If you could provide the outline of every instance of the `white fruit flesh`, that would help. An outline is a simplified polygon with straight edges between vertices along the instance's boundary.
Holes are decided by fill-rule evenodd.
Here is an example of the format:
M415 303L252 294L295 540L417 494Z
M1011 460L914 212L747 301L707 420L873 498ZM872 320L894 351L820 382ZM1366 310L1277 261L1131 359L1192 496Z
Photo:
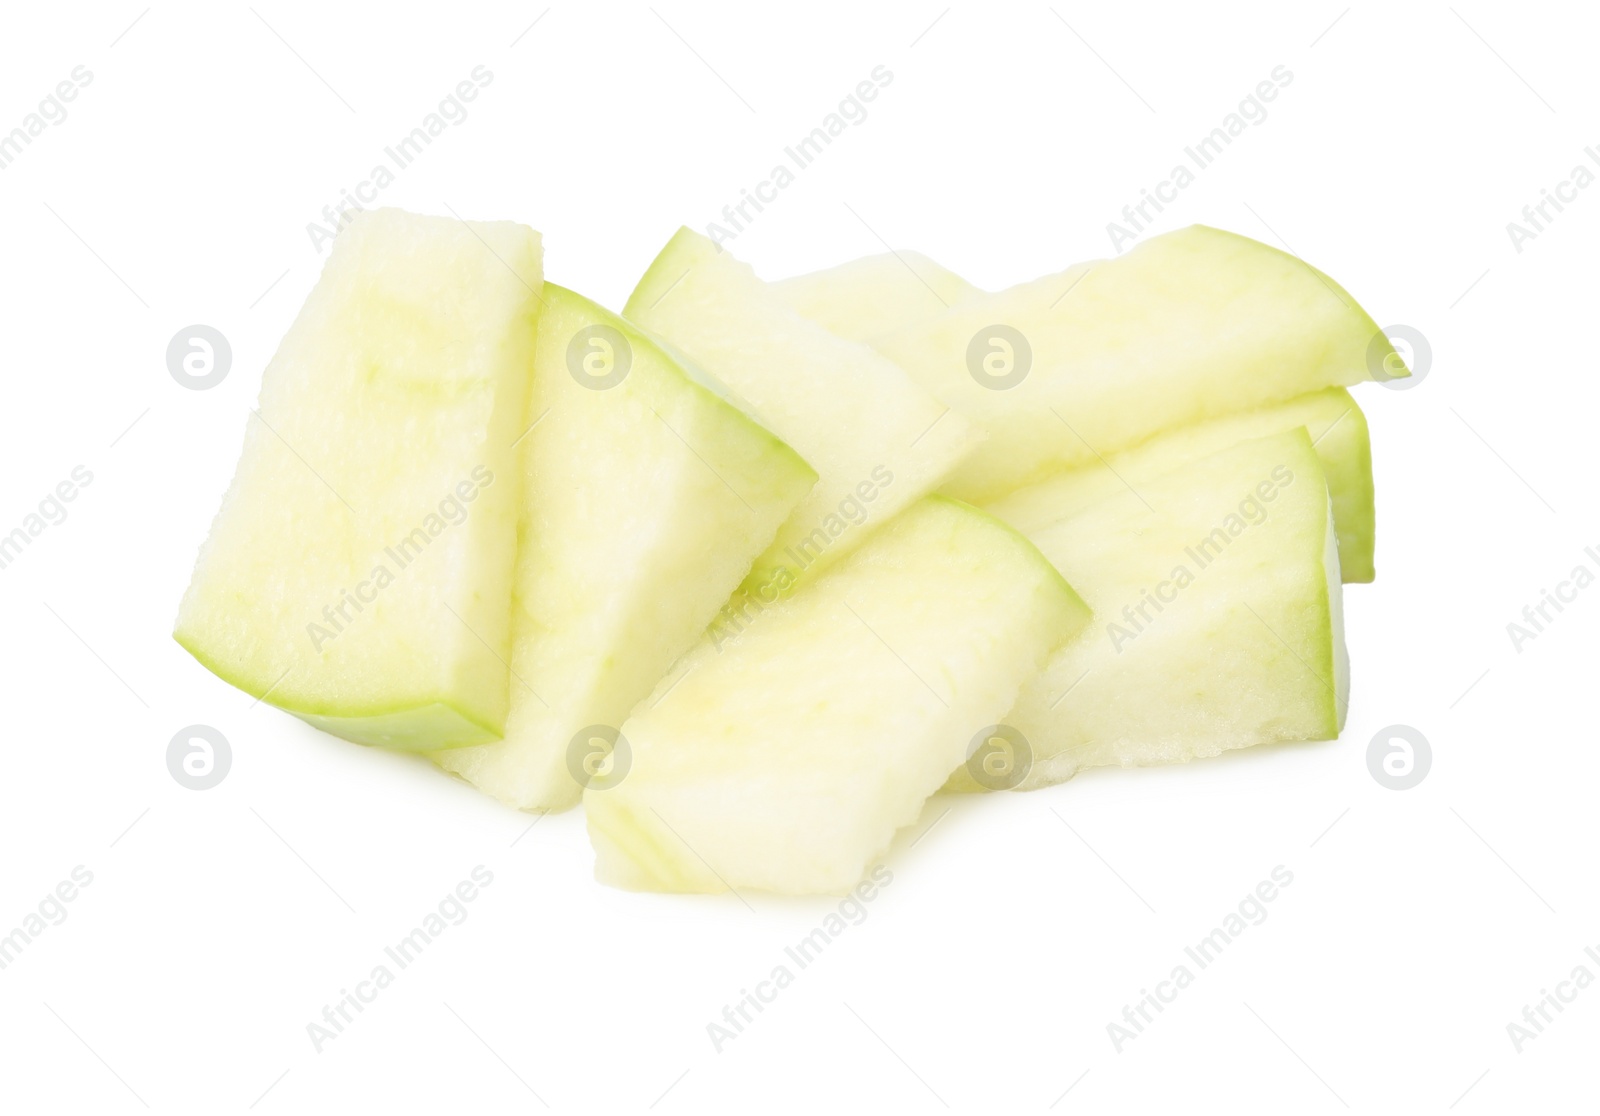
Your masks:
M943 491L981 504L1065 469L1135 446L1157 432L1370 378L1374 359L1403 367L1373 321L1335 282L1298 259L1250 239L1197 225L1146 241L1124 256L1085 264L999 293L973 293L933 320L877 340L877 347L937 396L989 435ZM1025 348L996 325L1020 332Z
M1030 742L1034 760L1023 789L1060 782L1085 766L1170 764L1268 742L1334 738L1342 728L1348 697L1348 664L1343 640L1338 552L1326 486L1307 432L1303 429L1239 445L1111 498L1031 536L1096 612L1093 624L1054 656L1046 670L1027 685L1007 721ZM958 770L951 785L969 784Z
M797 502L812 488L816 475L794 452L729 404L702 387L639 330L580 295L546 284L522 456L523 512L514 598L511 703L504 741L438 754L438 763L520 810L557 810L576 804L582 791L582 755L568 746L579 731L597 725L616 728L677 658L694 644Z
M797 314L749 269L702 235L683 228L661 252L629 300L625 316L660 335L729 391L746 410L801 454L817 471L821 479L781 529L769 551L756 561L743 590L746 597L768 599L846 555L870 530L942 483L975 442L968 424L909 380L904 371L865 346L839 338Z
M771 283L772 290L800 315L818 323L840 337L872 345L880 335L915 326L934 317L976 290L959 276L917 252L902 251L861 258L836 267Z
M1291 400L1165 432L1135 447L1090 465L1064 471L985 505L985 509L1027 535L1074 514L1103 498L1134 488L1182 466L1245 441L1305 427L1310 434L1330 490L1338 532L1340 566L1344 583L1372 582L1375 521L1370 442L1366 419L1347 390L1331 388Z
M750 888L787 893L841 893L853 886L963 758L973 735L995 723L1049 652L1086 622L1083 603L1030 544L996 520L953 501L928 497L881 529L849 558L772 608L736 647L720 652L708 641L695 648L622 728L632 758L615 786L584 792L599 880L626 888L697 892Z
M519 482L512 451L525 405L542 280L539 235L520 225L422 217L387 209L359 215L338 237L324 272L264 373L258 411L249 417L243 454L181 605L174 637L202 663L229 682L336 734L361 742L412 750L459 746L499 737L506 713L508 633Z

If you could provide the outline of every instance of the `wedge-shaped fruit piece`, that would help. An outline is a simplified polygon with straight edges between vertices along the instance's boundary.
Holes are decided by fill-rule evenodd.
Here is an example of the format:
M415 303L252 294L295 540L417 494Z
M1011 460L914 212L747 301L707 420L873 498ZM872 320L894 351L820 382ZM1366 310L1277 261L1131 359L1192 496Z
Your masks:
M1165 430L1372 377L1371 368L1404 368L1372 319L1331 279L1298 259L1247 238L1201 226L1193 226L1146 241L1122 257L1084 264L1001 292L972 294L933 320L879 340L876 347L946 403L962 413L990 435L944 490L961 498L985 503L1063 468L1087 465Z
M861 258L836 267L775 282L770 287L798 313L842 337L871 345L879 336L927 322L976 289L959 276L917 252L902 251Z
M511 705L504 741L437 754L438 762L514 808L553 810L575 805L590 775L587 729L617 726L704 630L817 477L799 456L752 420L702 386L637 328L579 295L547 283L537 345L527 436L522 439L523 509L513 613Z
M1246 442L1092 506L1078 515L1034 534L1032 538L1093 607L1096 622L1054 656L1045 672L1030 681L1006 722L1028 741L1033 758L1024 789L1059 782L1086 766L1174 763L1267 742L1334 738L1341 730L1347 706L1348 665L1343 638L1338 554L1327 489L1307 432L1302 430Z
M258 410L248 420L243 455L181 605L174 637L209 669L231 683L336 734L361 742L406 749L452 747L497 738L506 716L508 632L519 484L512 451L524 414L542 278L539 235L513 223L468 223L386 209L359 215L339 236L318 283L264 373Z
M780 530L771 548L755 563L743 592L764 602L788 591L803 574L814 574L845 555L875 526L941 483L975 442L969 424L914 384L901 369L866 346L840 338L796 313L746 266L696 232L682 228L659 255L630 298L624 316L660 335L718 382L746 410L795 449L818 471L820 481Z
M784 893L840 893L851 888L965 756L971 739L992 727L1048 653L1085 623L1088 611L1055 570L1019 534L966 505L930 496L888 523L851 556L780 603L735 647L720 653L707 640L680 663L627 723L611 759L614 786L586 789L585 806L600 881L635 889L698 892L751 888Z
M1103 498L1140 486L1183 465L1248 440L1305 427L1310 434L1329 487L1339 539L1340 566L1344 583L1372 581L1375 522L1370 442L1366 419L1349 393L1341 388L1330 388L1276 404L1166 432L1102 462L1059 473L1044 482L1022 488L984 507L1027 535L1074 514Z

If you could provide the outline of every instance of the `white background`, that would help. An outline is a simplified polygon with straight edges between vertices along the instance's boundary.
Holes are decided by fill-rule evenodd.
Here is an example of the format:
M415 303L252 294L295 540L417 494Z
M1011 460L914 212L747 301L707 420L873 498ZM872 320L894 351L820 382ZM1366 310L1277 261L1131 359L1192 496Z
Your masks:
M0 131L10 129L79 64L94 80L0 178L0 529L10 530L78 464L95 480L0 578L8 760L0 792L0 934L81 863L94 881L0 978L0 1107L8 1111L537 1111L681 1111L1294 1111L1498 1112L1593 1103L1600 990L1587 990L1519 1055L1505 1027L1600 944L1593 707L1598 588L1517 654L1505 626L1600 543L1593 484L1596 187L1516 253L1505 228L1600 142L1593 68L1594 17L1573 5L1015 5L626 6L450 5L430 14L263 0L257 5L13 5L0 25ZM870 110L729 247L773 278L896 247L921 249L982 286L1001 286L1110 252L1106 225L1280 64L1295 76L1273 105L1160 219L1159 230L1201 221L1288 246L1347 285L1382 324L1416 326L1432 345L1430 375L1412 390L1360 389L1372 426L1379 507L1378 582L1346 592L1354 696L1343 740L1237 754L1179 769L1092 772L1046 792L934 803L889 858L895 881L839 940L720 1054L705 1029L832 908L828 902L634 896L594 885L581 812L529 822L427 766L330 739L220 683L169 639L176 604L233 466L262 368L320 269L305 228L480 63L495 80L381 199L419 211L523 220L544 232L547 275L615 307L680 222L703 228L879 64L895 75ZM495 881L455 926L318 1055L305 1029L479 863ZM1105 1028L1280 863L1295 879L1255 925L1120 1054ZM166 371L167 341L192 322L214 325L232 341L233 371L212 391L185 390ZM195 793L167 774L167 741L193 722L224 732L235 762L220 787ZM1396 722L1426 734L1434 767L1415 790L1386 790L1367 773L1367 742Z

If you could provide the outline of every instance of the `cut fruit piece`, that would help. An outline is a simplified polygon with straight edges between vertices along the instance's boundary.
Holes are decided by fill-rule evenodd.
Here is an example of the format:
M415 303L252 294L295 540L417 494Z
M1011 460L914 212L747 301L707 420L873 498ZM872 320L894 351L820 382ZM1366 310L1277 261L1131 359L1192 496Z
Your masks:
M853 886L963 758L976 732L985 735L1049 654L1088 620L1085 606L1031 544L1001 523L965 505L932 496L905 511L842 563L774 607L738 647L721 653L707 640L689 654L627 722L612 757L614 786L587 789L584 797L598 880L625 888L690 892L751 888L784 893L842 893Z
M1045 672L1029 682L1006 722L1029 741L1034 761L1021 789L1058 783L1085 766L1173 764L1267 742L1330 739L1339 735L1347 708L1348 664L1343 637L1338 551L1327 488L1307 431L1303 429L1239 445L1108 499L1031 537L1095 610L1095 624L1053 656ZM956 770L951 786L974 789L964 770Z
M911 382L903 370L867 347L838 337L796 313L746 266L698 233L682 228L657 257L628 302L625 316L662 336L731 394L742 407L800 453L819 472L820 481L781 528L769 551L756 561L739 599L766 602L789 591L802 575L811 576L848 553L875 527L941 483L975 443L969 424Z
M799 314L850 340L872 345L881 335L923 324L976 290L959 276L917 252L892 252L854 260L839 266L774 282L770 288Z
M1081 511L1097 501L1142 485L1185 464L1248 440L1305 427L1310 434L1329 487L1339 539L1340 566L1344 583L1372 582L1375 523L1371 454L1367 421L1350 394L1342 388L1331 388L1289 401L1169 431L1094 465L1068 470L985 505L985 509L1028 535Z
M522 441L523 510L512 619L511 702L504 741L437 754L436 761L508 805L528 810L558 810L577 804L588 769L570 760L574 735L593 726L617 727L681 654L693 646L817 475L779 439L706 389L640 330L579 295L547 283L537 345L527 435Z
M510 222L472 223L385 210L359 214L338 237L323 273L264 373L258 410L249 418L243 454L180 607L174 637L206 667L239 688L350 740L410 750L461 746L499 737L506 714L508 633L519 481L512 450L525 408L542 277L539 234Z
M1332 280L1294 257L1244 237L1199 225L1148 240L1123 257L1096 261L1001 292L972 294L930 322L878 339L876 347L934 394L986 431L988 438L943 490L983 504L1052 474L1131 447L1162 431L1369 378L1373 366L1399 369L1385 378L1409 374L1373 320Z

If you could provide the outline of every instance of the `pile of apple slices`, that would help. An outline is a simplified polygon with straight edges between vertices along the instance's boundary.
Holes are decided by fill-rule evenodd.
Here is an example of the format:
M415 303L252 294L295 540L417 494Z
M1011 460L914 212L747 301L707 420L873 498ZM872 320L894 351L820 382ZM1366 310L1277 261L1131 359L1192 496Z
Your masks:
M980 291L923 257L896 253L773 284L707 239L682 229L657 257L620 316L543 279L539 234L514 223L474 223L382 210L360 215L340 234L321 278L267 368L241 460L181 605L175 638L217 676L337 736L425 755L513 808L553 812L583 802L603 882L664 891L846 892L937 791L1031 788L1063 781L1084 766L1171 763L1265 742L1336 738L1348 701L1340 582L1373 579L1373 487L1366 421L1344 386L1407 373L1373 321L1334 281L1299 260L1244 237L1196 226L1001 292Z

